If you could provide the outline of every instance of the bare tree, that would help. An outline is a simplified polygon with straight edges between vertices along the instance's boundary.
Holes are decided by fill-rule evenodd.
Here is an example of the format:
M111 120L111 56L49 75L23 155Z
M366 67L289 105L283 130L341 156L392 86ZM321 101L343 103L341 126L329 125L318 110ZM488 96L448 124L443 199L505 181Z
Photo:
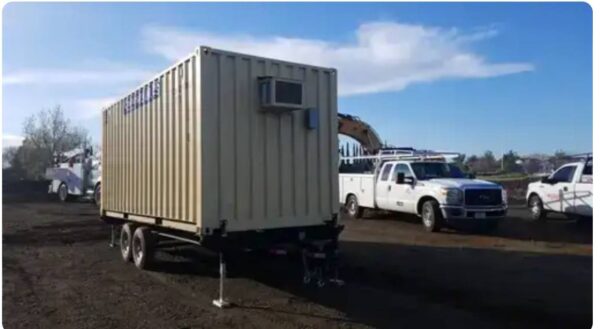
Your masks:
M60 106L56 106L53 108L43 110L36 114L31 116L26 119L23 127L24 138L23 143L17 152L13 160L13 168L17 164L22 167L25 177L29 179L39 179L43 177L46 168L52 166L54 155L59 154L90 143L87 132L84 128L75 126L66 118Z
M467 163L465 162L466 160L466 154L459 154L458 156L454 157L453 162L453 164L457 166L462 171L467 171L468 169Z
M502 156L501 161L501 169L505 172L510 172L510 173L523 171L522 170L522 166L521 166L517 163L520 158L517 153L512 150L508 150L510 151L506 153Z
M18 151L18 147L14 146L8 146L10 147L5 147L3 150L2 157L3 169L10 167Z
M533 158L527 158L524 162L524 168L527 174L535 174L540 172L543 168L542 164L542 160L535 158L531 157Z
M549 161L552 166L552 170L558 169L561 166L572 160L568 157L566 152L562 150L557 150L554 154L554 155L549 158Z

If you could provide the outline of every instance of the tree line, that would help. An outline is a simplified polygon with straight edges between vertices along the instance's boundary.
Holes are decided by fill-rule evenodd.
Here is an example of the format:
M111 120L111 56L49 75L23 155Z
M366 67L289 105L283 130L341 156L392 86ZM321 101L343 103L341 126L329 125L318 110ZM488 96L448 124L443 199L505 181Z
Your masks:
M10 168L5 171L5 175L9 173L12 178L31 180L39 180L44 179L46 168L54 166L54 156L90 144L90 140L87 130L80 126L73 124L65 115L60 105L53 108L45 109L27 118L23 125L23 140L22 145L15 147L8 147L3 149L3 168L6 164ZM512 149L498 157L488 150L481 155L470 155L462 154L453 159L453 163L465 172L477 174L494 174L521 173L530 174L550 171L569 161L567 154L561 150L557 151L552 155L542 155L521 157ZM360 152L360 148L357 144L352 152L357 156ZM351 154L347 145L346 152Z
M5 178L32 180L39 180L44 179L46 168L54 166L54 156L91 143L86 129L73 123L66 117L60 105L53 108L45 109L27 118L24 122L22 131L24 138L20 146L3 148L3 166L9 166L4 170ZM11 177L6 177L7 173Z
M486 151L481 155L471 155L467 157L466 154L461 154L453 160L454 164L458 166L462 171L478 174L488 174L493 175L497 174L518 173L530 174L541 173L546 173L553 170L570 161L570 159L566 152L559 150L551 155L540 154L524 156L521 156L514 151L510 150L497 158L492 151Z

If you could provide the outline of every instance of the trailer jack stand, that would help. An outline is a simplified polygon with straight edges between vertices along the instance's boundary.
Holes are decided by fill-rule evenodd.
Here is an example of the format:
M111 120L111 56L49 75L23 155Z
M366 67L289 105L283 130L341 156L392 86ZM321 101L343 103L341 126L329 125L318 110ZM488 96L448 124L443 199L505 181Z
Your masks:
M224 298L224 282L226 275L226 264L223 255L223 253L219 253L220 268L219 269L220 273L219 288L219 298L212 301L213 305L219 308L226 308L230 306L230 303L225 299Z
M111 237L109 246L110 248L114 248L115 246L115 225L111 225Z

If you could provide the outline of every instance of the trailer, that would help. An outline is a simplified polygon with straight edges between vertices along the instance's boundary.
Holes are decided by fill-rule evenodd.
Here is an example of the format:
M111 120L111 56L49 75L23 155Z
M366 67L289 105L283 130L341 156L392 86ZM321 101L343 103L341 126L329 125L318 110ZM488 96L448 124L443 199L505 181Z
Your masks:
M338 251L337 240L343 226L338 224L337 91L337 74L335 69L319 67L247 55L201 46L184 59L159 74L103 110L101 219L113 226L111 243L115 242L115 228L120 227L119 243L123 260L134 262L139 269L146 269L151 261L158 237L166 237L196 244L219 253L221 260L221 282L225 277L225 260L229 251L244 249L269 249L291 244L302 251L305 283L316 282L320 287L330 280L337 283L335 261ZM226 302L221 295L214 305L225 306Z

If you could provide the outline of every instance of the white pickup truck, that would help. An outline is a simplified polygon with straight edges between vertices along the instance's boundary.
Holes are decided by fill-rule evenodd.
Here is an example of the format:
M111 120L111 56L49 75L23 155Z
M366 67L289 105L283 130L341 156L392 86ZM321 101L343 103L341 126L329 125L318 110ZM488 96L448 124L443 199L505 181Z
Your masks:
M548 212L552 212L563 213L570 217L581 219L592 217L593 213L593 168L592 157L588 156L578 162L569 163L562 166L548 177L528 185L527 196L528 205L530 209L532 219L537 220L543 220Z
M421 217L424 228L431 232L440 230L444 226L466 226L487 229L493 229L506 214L507 206L506 192L500 185L486 181L466 178L458 168L438 158L437 160L417 158L404 159L391 157L378 162L370 173L340 173L339 180L340 203L344 204L347 212L353 218L361 217L364 209L378 209L413 214Z

